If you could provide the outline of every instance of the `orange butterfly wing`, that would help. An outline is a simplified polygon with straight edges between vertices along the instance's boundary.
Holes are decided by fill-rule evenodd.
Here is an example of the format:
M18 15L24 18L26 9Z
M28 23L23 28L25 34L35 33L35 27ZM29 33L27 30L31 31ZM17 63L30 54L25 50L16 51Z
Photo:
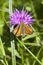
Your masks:
M32 29L29 25L25 24L24 26L25 30L25 34L32 34L33 30L32 32Z
M21 23L21 24L16 26L13 31L13 34L17 36L22 36L28 34L32 34L33 31L31 27L27 24Z
M21 36L21 28L19 28L17 34L16 32L16 36Z
M17 36L21 36L21 30L20 26L16 25L18 26L13 30L13 34Z
M15 29L14 27L13 34L15 35L16 34L18 30L18 25Z

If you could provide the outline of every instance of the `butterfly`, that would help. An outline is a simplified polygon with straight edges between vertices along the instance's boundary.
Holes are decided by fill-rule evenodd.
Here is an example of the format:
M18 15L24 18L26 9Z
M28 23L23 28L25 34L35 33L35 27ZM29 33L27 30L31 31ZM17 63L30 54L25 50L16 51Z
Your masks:
M21 22L20 25L15 25L13 30L13 34L17 36L23 36L28 34L32 34L33 30L32 29L28 24L24 24L24 22Z

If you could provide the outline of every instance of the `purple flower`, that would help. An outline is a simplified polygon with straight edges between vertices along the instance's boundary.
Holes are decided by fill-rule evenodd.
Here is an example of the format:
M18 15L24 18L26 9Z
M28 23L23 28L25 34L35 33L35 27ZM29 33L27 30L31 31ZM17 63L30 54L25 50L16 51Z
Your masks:
M29 13L23 10L20 11L16 9L11 15L10 17L10 21L12 25L21 24L19 23L24 22L24 24L30 24L34 22L35 20L32 18L34 17L29 14L27 14Z

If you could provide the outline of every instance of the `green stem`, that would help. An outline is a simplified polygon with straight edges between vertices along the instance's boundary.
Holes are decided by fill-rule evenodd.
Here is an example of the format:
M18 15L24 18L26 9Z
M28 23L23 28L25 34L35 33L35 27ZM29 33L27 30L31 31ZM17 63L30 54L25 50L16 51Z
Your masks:
M9 13L11 16L12 10L12 0L9 0Z
M39 50L39 52L38 52L36 57L38 58L39 55L42 49L42 46ZM36 61L37 60L34 60L33 65L35 65Z
M26 50L30 53L37 62L41 65L41 63L38 59L27 47L22 43L21 42L18 38L17 39Z
M16 61L15 54L15 46L14 42L13 38L14 40L14 36L11 32L10 36L11 38L11 46L12 58L12 65L16 65ZM12 0L9 0L9 17L11 15L12 11ZM11 29L10 28L10 30L11 30Z
M15 47L14 40L11 41L11 45L12 57L12 65L16 65L16 61L15 52Z

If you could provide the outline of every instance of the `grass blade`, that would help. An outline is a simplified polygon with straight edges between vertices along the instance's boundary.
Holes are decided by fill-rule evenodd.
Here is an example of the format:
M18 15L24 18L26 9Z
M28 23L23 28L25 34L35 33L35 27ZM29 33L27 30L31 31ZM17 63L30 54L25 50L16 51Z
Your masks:
M23 44L23 42L21 42L18 38L16 39L20 42L18 43L21 43L21 44L32 56L37 62L41 65L41 63L35 55Z
M11 41L11 49L12 53L11 51L12 55L12 65L16 65L16 61L15 54L15 46L14 41L15 40Z

